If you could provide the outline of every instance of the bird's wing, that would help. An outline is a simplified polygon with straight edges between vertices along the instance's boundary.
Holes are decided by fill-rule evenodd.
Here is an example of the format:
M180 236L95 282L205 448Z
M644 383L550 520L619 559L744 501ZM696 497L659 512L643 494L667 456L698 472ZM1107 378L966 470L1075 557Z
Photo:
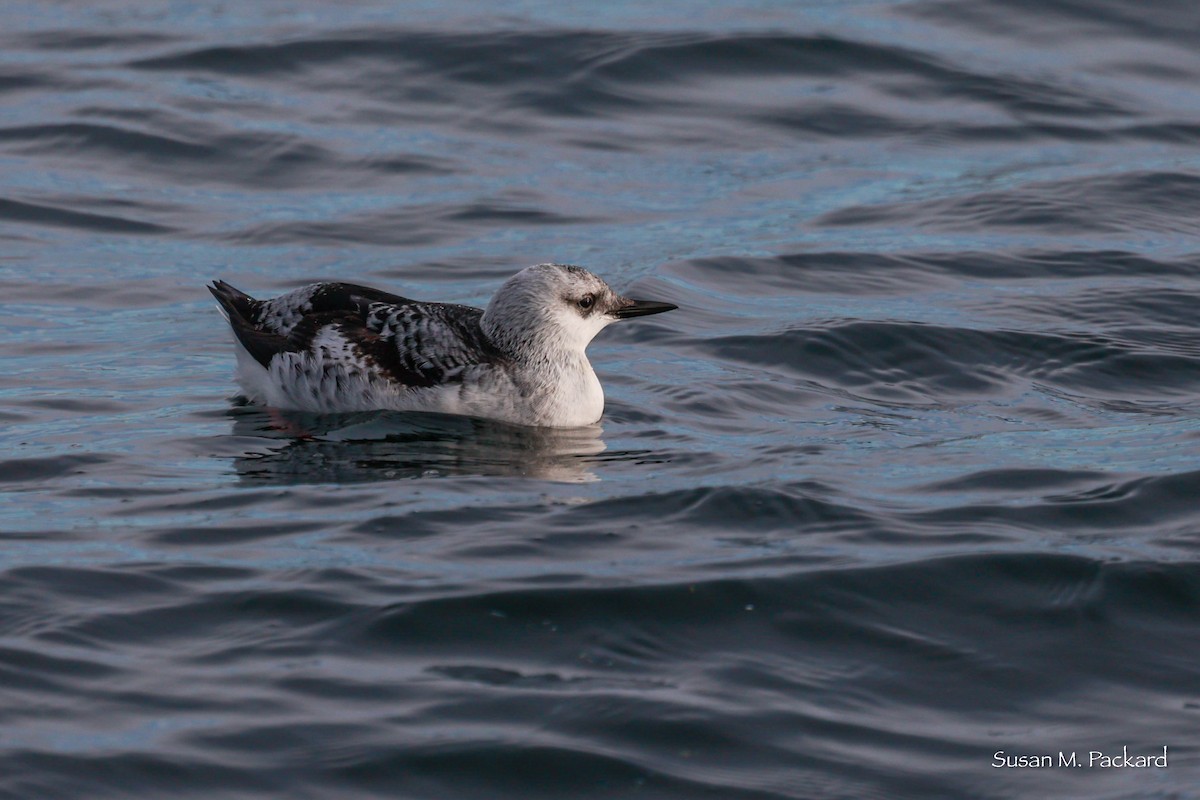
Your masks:
M481 329L480 322L483 313L480 309L453 304L408 302L401 304L378 303L371 305L366 321L368 329L379 333L394 351L400 369L406 373L418 373L434 384L451 383L460 377L464 368L474 364L496 364L504 360Z
M394 384L411 388L429 387L439 383L438 376L427 370L413 369L407 361L400 357L392 341L371 330L353 312L334 312L308 314L292 327L287 336L271 333L250 324L240 317L231 316L230 324L239 342L258 363L269 369L273 360L280 355L295 354L303 356L309 368L325 370L339 368L352 372L360 370L384 378Z
M365 320L371 306L378 304L403 305L415 302L406 298L361 285L342 283L320 283L308 285L269 300L257 300L218 279L209 288L227 317L240 316L248 323L266 333L288 336L305 317L313 314L342 313Z
M270 300L257 300L222 281L215 281L210 289L240 343L257 362L268 368L275 356L286 353L307 354L319 364L341 364L348 367L363 366L400 385L417 388L455 382L467 365L503 360L480 328L481 309L458 305L420 302L355 284L327 283L310 285Z

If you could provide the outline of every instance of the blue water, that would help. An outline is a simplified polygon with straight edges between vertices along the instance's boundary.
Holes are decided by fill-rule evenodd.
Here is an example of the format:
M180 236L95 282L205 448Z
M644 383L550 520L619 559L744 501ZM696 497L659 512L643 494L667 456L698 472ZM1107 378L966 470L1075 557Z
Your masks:
M1187 2L864 1L796 3L418 4L4 4L0 26L0 797L677 798L1169 798L1199 796L1200 498L1200 9ZM677 303L681 310L608 328L589 350L609 399L601 431L543 431L425 414L273 415L236 397L231 337L203 285L219 277L263 298L321 279L356 281L421 299L482 305L516 269L543 261L581 263L625 293ZM1168 768L996 767L995 755L1162 753Z

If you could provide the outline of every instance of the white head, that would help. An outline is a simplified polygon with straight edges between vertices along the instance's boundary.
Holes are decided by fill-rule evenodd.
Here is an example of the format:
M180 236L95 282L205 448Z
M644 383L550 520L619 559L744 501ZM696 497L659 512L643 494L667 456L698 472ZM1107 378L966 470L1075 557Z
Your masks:
M677 308L671 304L627 299L616 294L601 278L577 266L553 264L539 264L520 271L501 286L485 310L481 322L484 331L495 344L510 355L561 350L581 354L599 331L619 319L668 311Z

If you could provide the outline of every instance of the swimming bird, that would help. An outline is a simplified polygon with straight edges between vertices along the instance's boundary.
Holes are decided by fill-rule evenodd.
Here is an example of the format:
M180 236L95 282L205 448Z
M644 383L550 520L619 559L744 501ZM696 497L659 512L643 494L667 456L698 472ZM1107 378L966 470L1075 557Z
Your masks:
M476 416L529 426L576 427L597 423L604 409L603 389L584 351L596 334L614 321L677 309L670 303L627 299L615 293L602 279L581 267L558 264L541 264L522 269L501 286L485 309L453 304L417 301L356 284L319 282L269 300L257 300L219 279L208 287L236 336L237 381L249 400L278 408L324 413L385 409L423 411Z

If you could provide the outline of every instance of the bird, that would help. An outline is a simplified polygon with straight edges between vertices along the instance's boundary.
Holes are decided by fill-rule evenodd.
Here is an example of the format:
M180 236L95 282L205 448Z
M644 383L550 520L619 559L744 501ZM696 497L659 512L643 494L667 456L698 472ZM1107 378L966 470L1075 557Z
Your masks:
M518 425L561 428L583 427L598 422L604 412L604 391L584 351L597 333L613 322L678 309L671 303L624 298L594 273L574 265L547 263L524 268L501 285L485 309L456 304L418 301L357 284L335 282L315 283L268 300L257 300L219 279L207 286L234 333L237 359L236 379L248 400L273 408L318 413L338 413L376 410L419 411L480 417Z

